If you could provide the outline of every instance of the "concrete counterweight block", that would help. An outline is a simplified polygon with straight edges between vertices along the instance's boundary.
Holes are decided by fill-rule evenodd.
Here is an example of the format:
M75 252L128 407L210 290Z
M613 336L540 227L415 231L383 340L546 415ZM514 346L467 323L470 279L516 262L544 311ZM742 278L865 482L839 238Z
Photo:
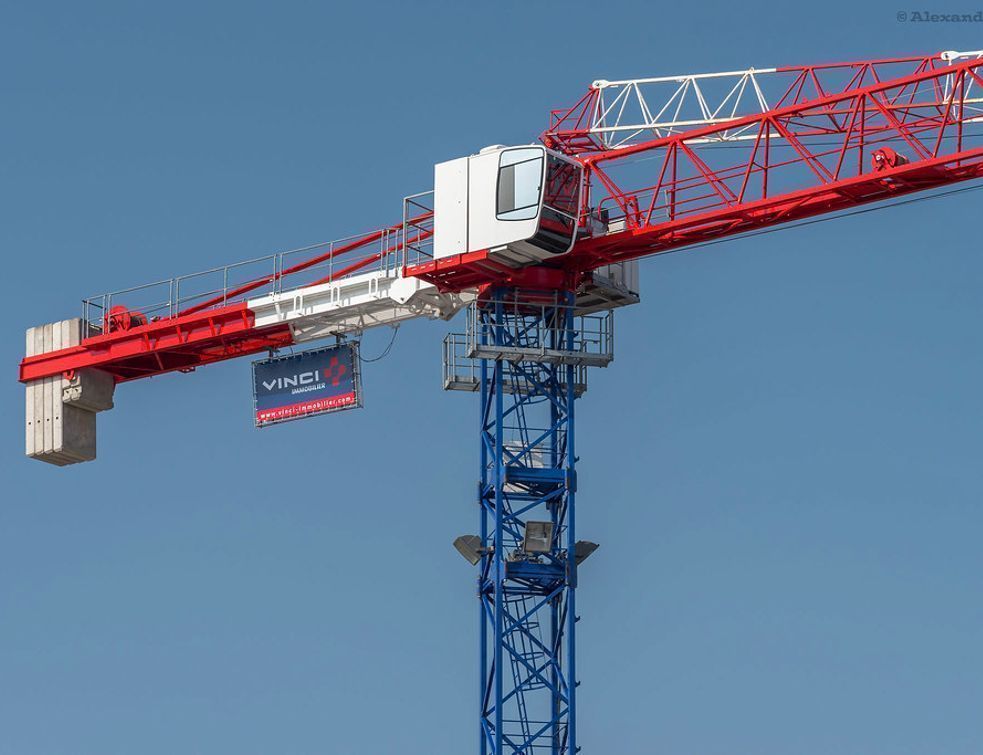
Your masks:
M61 466L74 463L94 460L96 456L96 413L112 408L115 383L112 375L95 369L80 370L69 380L61 375L28 382L26 386L26 453L29 457ZM30 328L26 331L26 356L32 356L78 345L85 336L81 317Z

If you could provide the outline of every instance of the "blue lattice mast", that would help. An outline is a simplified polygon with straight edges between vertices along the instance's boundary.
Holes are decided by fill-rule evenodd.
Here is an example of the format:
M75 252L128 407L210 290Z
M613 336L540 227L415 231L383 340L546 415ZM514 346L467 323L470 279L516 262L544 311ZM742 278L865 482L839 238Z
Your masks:
M459 550L479 565L480 631L480 752L484 755L554 753L576 753L575 597L578 564L596 545L575 540L576 460L574 442L574 407L577 396L585 389L586 366L607 364L611 357L611 314L576 316L574 295L563 292L538 293L505 289L474 305L470 312L466 352L479 362L474 382L480 394L480 535L458 539Z

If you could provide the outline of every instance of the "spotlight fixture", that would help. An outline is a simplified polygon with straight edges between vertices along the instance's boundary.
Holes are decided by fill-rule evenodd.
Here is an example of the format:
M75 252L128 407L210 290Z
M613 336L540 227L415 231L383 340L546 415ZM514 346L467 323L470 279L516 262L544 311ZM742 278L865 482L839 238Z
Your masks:
M599 546L597 543L582 540L576 542L574 548L574 559L576 564L579 565L591 555Z
M549 553L551 549L551 543L554 526L552 522L528 521L525 525L525 529L522 550L527 554L538 554Z
M477 565L485 551L481 544L481 539L475 535L464 535L457 538L452 542L459 554L473 565Z

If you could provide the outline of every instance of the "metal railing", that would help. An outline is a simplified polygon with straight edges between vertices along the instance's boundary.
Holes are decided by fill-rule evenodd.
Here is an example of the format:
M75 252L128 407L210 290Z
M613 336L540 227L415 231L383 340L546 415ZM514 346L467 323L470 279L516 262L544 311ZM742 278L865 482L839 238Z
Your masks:
M550 301L528 300L520 296L498 304L485 300L476 300L467 308L467 327L464 335L466 352L470 358L595 366L607 366L614 358L614 319L612 310L588 314L572 314L573 308ZM499 334L498 343L492 343L486 334L493 329Z
M405 197L403 201L403 214L402 237L404 241L403 248L402 262L403 266L419 264L431 260L433 256L434 212L434 191L427 191Z
M374 272L396 277L408 259L418 259L423 253L420 247L433 232L421 233L421 228L429 220L410 215L399 225L377 231L279 252L210 269L85 298L82 302L82 317L91 328L105 329L113 308L118 306L150 322L230 304L270 294L277 294L307 286L338 281L351 276ZM408 231L410 243L405 243Z
M481 385L481 360L470 356L471 350L466 333L450 333L444 338L442 357L442 380L444 389L468 392L477 392ZM541 378L537 385L532 380L518 376L514 376L503 384L503 390L507 393L527 394L536 391L542 383ZM578 397L587 390L588 364L576 364L574 368L574 392ZM566 388L566 382L561 380L561 387Z

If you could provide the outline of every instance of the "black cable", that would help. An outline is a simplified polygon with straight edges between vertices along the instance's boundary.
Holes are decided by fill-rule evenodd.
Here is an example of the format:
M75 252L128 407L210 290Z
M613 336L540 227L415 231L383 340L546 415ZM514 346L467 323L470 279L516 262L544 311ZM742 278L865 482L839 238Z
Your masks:
M393 326L393 333L390 342L381 354L374 358L364 358L359 353L359 361L365 363L370 363L380 361L386 357L390 352L394 344L399 328L399 324Z

